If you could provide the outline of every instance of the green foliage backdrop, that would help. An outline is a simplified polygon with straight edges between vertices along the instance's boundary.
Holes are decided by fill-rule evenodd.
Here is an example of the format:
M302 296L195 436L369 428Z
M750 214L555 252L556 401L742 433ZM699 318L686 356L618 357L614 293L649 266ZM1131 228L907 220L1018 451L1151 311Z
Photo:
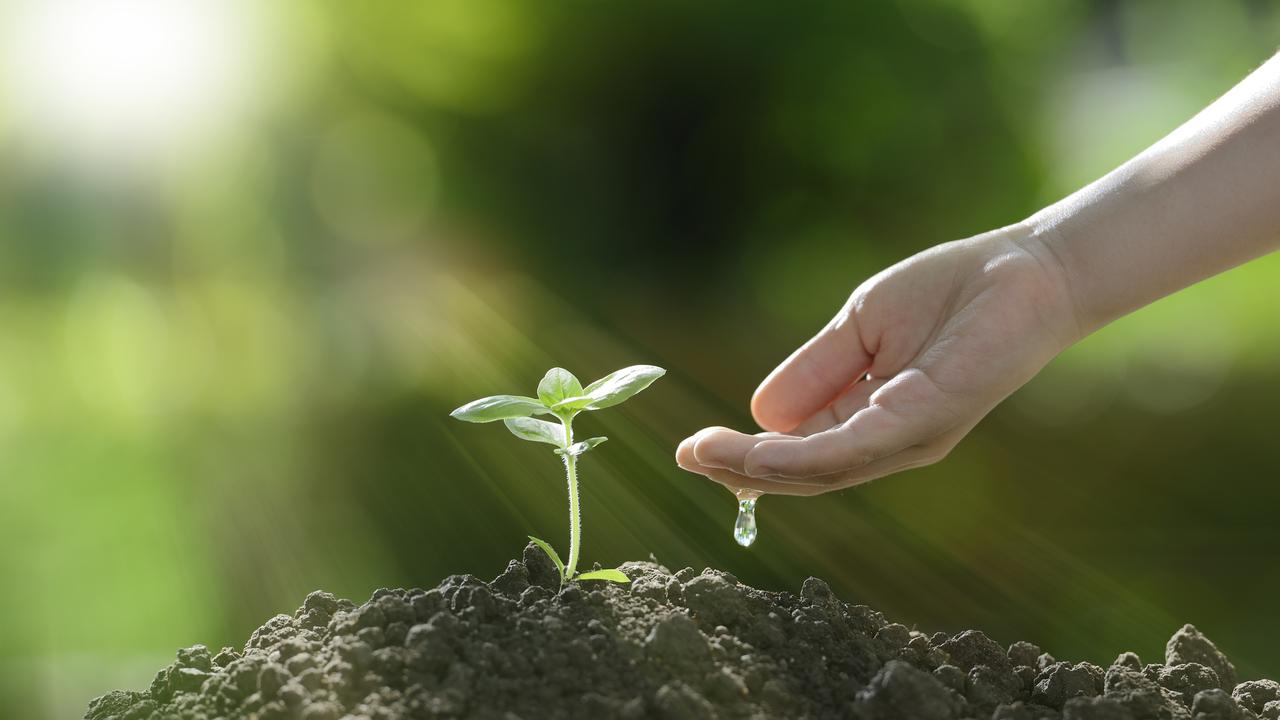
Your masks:
M1142 150L1274 52L1280 15L1270 3L945 0L749 2L442 1L279 3L265 39L269 61L255 68L252 108L195 146L102 167L29 139L20 102L0 87L0 705L18 717L74 717L90 696L121 686L142 687L178 646L232 644L318 586L361 600L379 586L428 586L450 573L497 574L531 533L564 545L564 480L549 454L492 430L449 421L449 410L479 395L527 391L552 364L589 378L637 362L668 367L668 377L622 408L584 419L581 432L612 439L583 460L584 560L608 565L652 554L670 567L717 565L758 586L794 590L807 575L823 575L839 593L927 631L982 627L1001 642L1030 638L1057 655L1107 662L1125 648L1154 661L1179 623L1193 621L1236 658L1244 676L1280 676L1277 406L1280 402L1280 256L1264 259L1140 311L1073 348L990 417L943 464L819 499L762 498L759 541L748 551L732 543L733 497L673 466L674 444L704 424L748 427L747 400L758 379L825 320L864 277L917 250L1015 221Z

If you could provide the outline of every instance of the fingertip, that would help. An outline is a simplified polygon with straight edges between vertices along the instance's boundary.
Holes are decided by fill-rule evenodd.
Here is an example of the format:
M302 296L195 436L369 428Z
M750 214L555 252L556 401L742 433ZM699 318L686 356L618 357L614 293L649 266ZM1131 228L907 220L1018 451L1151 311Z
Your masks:
M774 371L757 389L752 397L750 407L751 413L758 426L767 431L782 433L788 432L793 429L798 422L789 422L785 414L779 412L776 404L770 401L769 383L778 372Z
M680 442L676 449L675 458L677 465L686 470L691 470L696 461L693 451L696 436L692 436Z
M728 429L721 428L700 436L693 448L693 454L697 462L702 466L733 470L741 473L743 457L761 440L753 435L748 435Z
M696 456L695 449L700 439L711 433L727 430L719 425L702 429L680 442L676 450L675 457L677 464L682 468L694 472L698 472L699 463Z

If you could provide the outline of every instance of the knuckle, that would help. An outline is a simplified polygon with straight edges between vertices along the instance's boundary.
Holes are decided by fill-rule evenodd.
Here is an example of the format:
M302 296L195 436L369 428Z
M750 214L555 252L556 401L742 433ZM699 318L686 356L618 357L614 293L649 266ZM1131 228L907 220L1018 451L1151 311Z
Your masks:
M852 291L841 310L841 316L852 316L864 312L871 296L873 292L874 287L870 282L865 282Z
M888 293L887 286L892 284L890 280L897 266L893 266L883 270L867 279L854 289L844 307L855 314L859 314L875 310Z

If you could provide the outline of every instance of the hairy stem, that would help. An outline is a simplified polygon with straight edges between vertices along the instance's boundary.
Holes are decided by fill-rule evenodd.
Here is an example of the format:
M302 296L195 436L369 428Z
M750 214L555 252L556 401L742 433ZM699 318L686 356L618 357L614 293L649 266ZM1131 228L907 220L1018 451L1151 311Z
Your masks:
M570 528L570 546L568 559L565 568L565 580L571 579L576 574L576 566L579 558L581 529L578 486L576 471L576 457L569 454L568 449L573 443L572 420L567 418L562 418L565 433L563 461L565 466L568 488Z

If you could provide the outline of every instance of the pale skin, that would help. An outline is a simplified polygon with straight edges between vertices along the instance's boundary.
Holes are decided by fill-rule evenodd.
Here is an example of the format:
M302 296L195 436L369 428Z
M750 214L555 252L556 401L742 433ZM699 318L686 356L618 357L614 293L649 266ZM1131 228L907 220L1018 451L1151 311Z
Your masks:
M1176 131L1102 178L1019 223L967 239L939 245L900 262L864 282L826 326L776 368L755 391L750 410L765 433L747 434L721 427L705 428L681 443L675 456L680 466L730 488L791 495L817 495L941 460L983 417L1067 347L1115 319L1179 289L1280 248L1280 58L1276 56ZM1259 300L1274 303L1280 318L1280 297Z

